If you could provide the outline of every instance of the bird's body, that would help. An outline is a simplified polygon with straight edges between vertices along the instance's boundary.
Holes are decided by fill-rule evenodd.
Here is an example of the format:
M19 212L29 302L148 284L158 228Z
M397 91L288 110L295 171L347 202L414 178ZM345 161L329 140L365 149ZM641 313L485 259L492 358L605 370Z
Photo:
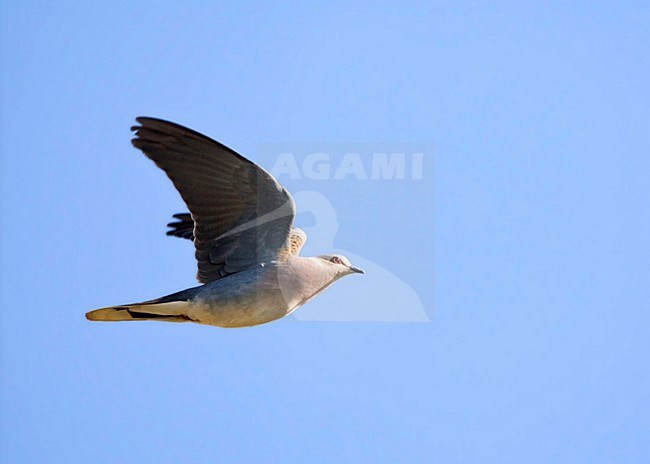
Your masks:
M331 284L338 278L333 272L313 272L314 277L307 279L300 277L309 272L308 268L319 266L313 258L293 257L284 263L271 263L241 272L230 277L207 284L199 288L196 296L189 305L188 315L191 320L201 323L225 327L237 327L263 324L286 316Z
M166 172L187 204L191 212L175 215L177 221L168 225L173 228L168 234L193 240L199 267L198 279L205 284L152 300L134 304L103 308L86 313L87 319L99 321L156 320L174 322L193 322L223 327L242 327L263 324L286 316L343 276L356 272L363 273L342 256L303 257L298 254L306 239L304 232L292 226L295 209L291 196L266 171L215 141L176 124L150 118L137 118L141 125L134 128L138 136L132 142Z

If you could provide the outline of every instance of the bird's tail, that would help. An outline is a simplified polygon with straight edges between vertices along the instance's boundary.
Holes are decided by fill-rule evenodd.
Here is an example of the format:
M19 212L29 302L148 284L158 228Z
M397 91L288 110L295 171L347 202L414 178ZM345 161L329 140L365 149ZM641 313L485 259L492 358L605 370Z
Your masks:
M86 313L86 319L93 321L127 321L150 320L173 322L186 322L191 321L187 314L189 303L188 301L180 301L158 302L154 301L118 306L107 307L94 310Z

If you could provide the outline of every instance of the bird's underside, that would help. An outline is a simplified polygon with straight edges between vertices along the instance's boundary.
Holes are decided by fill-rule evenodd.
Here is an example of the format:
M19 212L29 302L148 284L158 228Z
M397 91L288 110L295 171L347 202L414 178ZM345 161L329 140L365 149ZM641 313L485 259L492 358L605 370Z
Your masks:
M293 226L295 205L291 195L265 170L223 145L195 131L163 120L140 117L132 129L135 133L132 143L165 172L181 195L190 212L176 214L167 234L192 240L198 269L197 278L202 285L144 302L98 309L85 314L90 321L156 320L174 322L194 322L225 327L238 327L256 325L280 318L291 312L344 275L362 271L350 265L346 258L341 256L301 257L299 253L306 240L305 232Z

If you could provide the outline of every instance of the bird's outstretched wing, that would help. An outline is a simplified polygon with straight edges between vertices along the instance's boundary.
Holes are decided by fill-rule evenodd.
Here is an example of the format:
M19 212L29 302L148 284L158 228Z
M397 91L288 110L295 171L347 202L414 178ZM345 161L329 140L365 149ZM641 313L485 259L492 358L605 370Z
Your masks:
M190 213L178 213L173 215L174 220L166 225L170 228L166 233L166 235L192 240L194 240L193 230L194 228L194 223ZM297 256L307 239L306 233L301 229L296 227L292 227L290 233L290 248L291 254Z
M265 170L223 145L197 132L176 124L154 118L140 117L135 119L140 125L131 128L135 133L132 143L165 172L181 195L190 212L193 225L191 233L194 243L198 269L197 279L201 282L206 283L269 261L286 259L291 249L290 232L295 212L295 204L290 194ZM184 226L180 236L186 236L190 231ZM188 223L183 216L181 224Z

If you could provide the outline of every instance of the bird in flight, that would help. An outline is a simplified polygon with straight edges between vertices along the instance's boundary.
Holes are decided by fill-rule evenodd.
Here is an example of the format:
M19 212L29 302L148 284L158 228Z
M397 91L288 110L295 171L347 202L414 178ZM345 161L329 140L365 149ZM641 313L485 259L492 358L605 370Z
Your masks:
M345 275L365 272L355 267L343 255L324 255L316 257L302 257L299 253L307 238L303 230L293 227L295 204L289 192L262 168L222 144L188 128L156 118L139 117L133 129L135 136L131 142L167 174L189 209L189 213L176 214L167 234L193 240L198 268L197 278L201 285L145 302L101 308L86 313L87 320L96 321L125 321L148 320L175 322L192 322L223 327L243 327L263 324L286 316Z

